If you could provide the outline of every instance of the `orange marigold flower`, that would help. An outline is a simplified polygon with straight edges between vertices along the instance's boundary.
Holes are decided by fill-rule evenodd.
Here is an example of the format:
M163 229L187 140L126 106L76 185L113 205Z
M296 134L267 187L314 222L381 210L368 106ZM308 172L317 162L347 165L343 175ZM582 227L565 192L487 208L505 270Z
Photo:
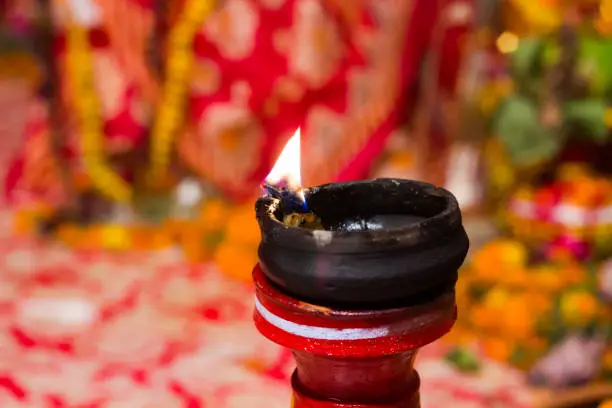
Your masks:
M80 229L79 240L74 242L71 246L78 249L88 249L86 250L95 249L106 248L104 241L104 234L102 231L103 228L98 226Z
M201 210L200 215L199 222L206 230L213 231L222 229L225 225L230 215L230 211L228 208L228 204L219 199L208 199L205 203Z
M559 270L555 266L549 265L541 265L531 269L531 274L530 274L532 282L540 289L549 292L555 292L559 290L564 286L564 282L563 277Z
M519 298L510 304L507 309L505 318L507 323L508 333L513 338L522 340L526 340L533 336L536 329L536 320L537 316L534 312L532 306L526 298Z
M472 317L472 321L474 326L479 329L496 329L500 324L500 316L497 310L486 305L475 305L471 311Z
M471 264L475 274L481 277L490 277L495 278L503 274L509 274L516 273L517 270L525 267L527 263L528 257L527 249L518 241L506 239L501 239L492 242L484 246L475 254Z
M214 256L214 261L219 270L226 275L244 282L251 282L252 271L258 261L257 254L257 245L246 245L225 242L216 249Z
M56 234L58 240L71 247L77 247L83 240L83 230L77 226L72 224L63 224L58 227Z
M504 339L497 337L488 337L482 340L482 345L484 353L489 357L497 361L502 362L507 362L511 355L512 351L512 347L508 341Z
M202 262L211 260L213 256L214 246L209 245L207 238L207 234L203 229L192 227L191 229L185 230L181 237L180 243L188 260L192 262Z
M14 229L17 234L31 234L35 229L37 222L38 218L36 213L32 211L28 210L20 210L15 213L14 219Z
M242 244L250 246L257 246L260 240L260 234L259 227L251 206L247 206L249 207L236 209L226 221L227 226L226 231L226 240L236 244Z
M445 342L454 344L465 345L472 343L476 340L476 336L474 331L459 324L456 324L450 332L442 338Z
M116 250L124 250L132 248L132 240L128 228L118 225L108 225L99 228L97 232L99 234L100 242L104 248Z
M605 351L604 356L602 360L602 364L605 369L608 370L612 371L612 348L608 347L609 348Z
M597 315L599 307L599 304L594 295L586 291L575 291L565 294L561 299L560 307L563 318L570 324L575 325L585 324L593 320Z
M598 408L612 408L612 399L610 399L603 402L603 403L598 406Z
M571 203L579 206L591 208L601 204L604 200L601 184L592 178L588 177L582 177L573 183L567 193L567 201Z

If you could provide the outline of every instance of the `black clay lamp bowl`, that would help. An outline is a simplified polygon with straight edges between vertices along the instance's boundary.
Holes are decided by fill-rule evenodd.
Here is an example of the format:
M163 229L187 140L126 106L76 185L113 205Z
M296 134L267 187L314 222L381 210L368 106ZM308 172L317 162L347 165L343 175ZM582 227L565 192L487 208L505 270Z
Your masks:
M308 209L320 217L325 230L313 230L285 225L282 221L288 210L281 199L264 196L257 201L256 212L262 235L259 251L260 266L268 279L285 292L299 299L322 305L357 308L372 308L418 304L454 288L460 267L468 251L469 241L463 226L459 206L454 196L445 190L426 183L396 179L377 179L377 180L329 184L307 189L305 193Z

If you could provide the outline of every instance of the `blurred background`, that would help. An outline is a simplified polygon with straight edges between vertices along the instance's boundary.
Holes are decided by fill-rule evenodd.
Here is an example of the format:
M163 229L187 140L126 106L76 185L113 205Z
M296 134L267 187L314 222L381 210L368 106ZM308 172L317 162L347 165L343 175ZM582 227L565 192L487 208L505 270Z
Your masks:
M0 208L0 407L288 407L292 355L263 339L252 326L251 270L256 263L259 232L253 209L260 187L288 140L300 128L302 185L381 177L419 178L450 189L459 199L473 247L457 286L459 320L450 334L424 350L418 360L424 407L596 407L612 394L612 0L21 0L1 0L0 5L0 164L4 187Z

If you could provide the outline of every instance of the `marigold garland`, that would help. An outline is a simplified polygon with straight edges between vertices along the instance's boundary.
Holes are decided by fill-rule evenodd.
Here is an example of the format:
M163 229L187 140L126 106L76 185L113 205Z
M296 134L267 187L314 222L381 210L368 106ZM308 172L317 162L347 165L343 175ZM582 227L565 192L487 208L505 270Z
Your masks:
M188 0L181 17L170 33L169 40L170 53L166 68L167 76L162 88L162 103L156 116L152 131L152 137L150 157L151 163L150 178L155 181L163 176L169 164L172 141L184 117L185 103L185 97L188 83L186 79L190 72L194 59L194 55L192 50L193 40L197 31L204 20L214 9L214 0Z
M81 126L83 141L83 155L84 165L91 178L93 185L103 194L119 202L128 202L132 196L132 191L129 185L103 161L104 152L100 103L97 99L94 90L93 62L86 28L73 23L68 30L67 63L69 73L74 82L77 96L74 102ZM156 179L163 174L168 165L173 137L182 122L187 86L186 79L190 72L194 57L191 48L193 39L201 23L214 8L213 1L189 0L182 17L170 34L170 45L171 53L167 66L167 76L163 86L163 100L152 130L151 163L152 178Z
M100 103L95 94L93 66L93 59L90 47L87 29L77 24L71 24L68 29L67 44L67 55L66 60L69 77L74 78L75 94L74 103L81 128L83 144L82 148L84 166L91 178L93 186L103 194L119 202L128 202L131 197L131 190L128 184L104 162L104 136L102 132L102 123Z

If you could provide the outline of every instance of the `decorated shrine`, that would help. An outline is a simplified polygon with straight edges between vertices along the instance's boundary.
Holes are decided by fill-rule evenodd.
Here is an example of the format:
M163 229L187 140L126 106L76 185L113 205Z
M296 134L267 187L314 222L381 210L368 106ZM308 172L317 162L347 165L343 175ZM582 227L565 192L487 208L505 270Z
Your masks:
M470 96L467 109L482 137L486 206L502 237L490 240L475 251L459 282L458 297L463 315L448 340L458 346L446 357L467 371L477 370L479 352L524 370L532 386L556 389L556 396L548 399L566 407L599 395L609 395L611 339L610 298L607 294L609 260L611 255L609 221L610 151L610 69L605 60L609 54L609 5L607 1L554 2L507 1L500 9L501 18L496 26L486 26L482 49L487 58L486 80Z
M296 407L328 406L340 391L343 401L392 397L399 403L425 407L608 407L612 392L612 184L611 180L612 2L605 0L555 1L403 0L389 1L291 0L0 0L0 96L4 117L0 124L0 168L4 169L4 194L0 204L0 342L6 351L0 359L0 406L5 407L217 407L288 407L292 397ZM368 372L372 387L340 381L333 373ZM394 178L425 180L449 189L452 196L402 181ZM456 275L467 248L455 219L462 220L471 242L470 254ZM345 330L352 347L337 347L337 329ZM324 349L338 365L329 370L317 355ZM357 356L378 361L368 370L351 359ZM339 267L329 246L339 245L345 257ZM398 369L400 379L385 378L385 363ZM323 331L295 336L295 324ZM433 243L427 240L446 227L448 235ZM436 250L454 261L438 266ZM350 241L356 230L369 235L369 239ZM394 335L375 334L387 323ZM435 317L428 325L417 326L422 316ZM292 179L275 172L292 167ZM413 241L395 230L417 234ZM282 209L297 202L295 214ZM366 181L389 176L393 181Z

